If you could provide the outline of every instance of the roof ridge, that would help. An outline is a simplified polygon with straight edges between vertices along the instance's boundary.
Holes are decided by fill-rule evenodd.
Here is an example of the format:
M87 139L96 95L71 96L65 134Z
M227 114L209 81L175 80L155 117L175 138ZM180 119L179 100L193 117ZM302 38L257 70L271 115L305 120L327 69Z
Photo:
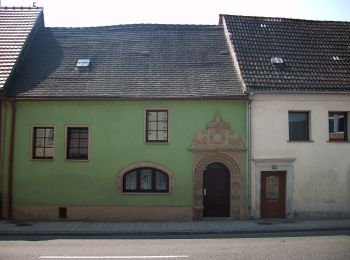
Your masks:
M126 24L108 25L94 26L78 27L80 26L74 27L47 27L45 28L58 29L112 29L116 29L120 28L121 29L126 28L135 29L148 27L149 28L201 28L219 28L223 27L221 25L211 24L167 24L147 23L136 23L134 24Z
M299 18L281 17L261 16L245 15L239 15L223 14L219 14L219 16L237 17L248 18L268 19L277 19L288 20L297 21L314 22L327 22L344 23L350 23L350 21L343 21L329 20L325 20L307 19Z
M135 24L127 24L105 25L100 26L72 27L47 27L45 28L54 29L75 29L79 30L100 29L107 29L105 30L112 29L151 29L155 28L160 29L191 29L191 28L195 29L222 28L222 25L212 24L168 24L146 23L137 23Z
M2 6L1 5L0 10L4 9L5 10L41 10L44 8L42 7L36 7L26 6L28 7L22 6Z

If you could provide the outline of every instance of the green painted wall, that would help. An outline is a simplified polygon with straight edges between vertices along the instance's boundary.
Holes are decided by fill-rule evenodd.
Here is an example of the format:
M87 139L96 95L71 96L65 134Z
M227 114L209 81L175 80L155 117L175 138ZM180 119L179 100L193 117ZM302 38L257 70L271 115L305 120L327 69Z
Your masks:
M213 120L216 111L220 112L223 120L246 141L246 100L237 100L166 101L17 101L13 182L14 191L13 196L14 204L27 204L46 205L53 204L76 205L104 205L127 206L139 205L148 206L192 206L192 155L188 148L190 146L195 133L205 128L207 123ZM126 165L141 161L149 161L161 164L169 168L174 173L174 194L140 194L122 195L117 192L117 173ZM65 161L64 141L65 125L80 125L90 125L90 161ZM52 161L30 161L31 127L38 124L44 124L55 125L56 130L55 152L57 157ZM144 144L144 112L145 108L169 108L169 144ZM7 103L5 118L6 122L4 180L4 202L7 202L7 180L11 109ZM243 164L245 169L245 158Z

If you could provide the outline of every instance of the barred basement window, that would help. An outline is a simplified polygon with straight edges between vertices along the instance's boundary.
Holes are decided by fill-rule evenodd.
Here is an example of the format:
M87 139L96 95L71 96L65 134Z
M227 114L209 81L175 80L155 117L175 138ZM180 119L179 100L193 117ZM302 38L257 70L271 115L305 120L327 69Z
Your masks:
M146 110L146 142L154 142L167 143L168 141L168 110Z
M87 160L88 158L89 142L89 128L87 127L67 127L67 134L66 155L67 160L68 159L79 160Z
M32 159L53 159L54 157L54 127L35 126L32 131Z
M127 172L123 177L123 192L136 192L165 193L169 192L169 178L167 174L159 170L152 168L140 168Z

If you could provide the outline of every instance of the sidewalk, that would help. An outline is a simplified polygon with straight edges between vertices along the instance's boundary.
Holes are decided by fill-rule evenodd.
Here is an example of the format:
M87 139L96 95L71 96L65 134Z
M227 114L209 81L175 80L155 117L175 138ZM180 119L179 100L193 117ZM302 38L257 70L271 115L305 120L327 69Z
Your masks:
M271 220L262 219L260 220L246 220L242 221L236 220L213 220L158 222L93 222L71 221L12 221L4 220L0 221L0 236L58 236L62 235L81 236L123 236L146 235L193 235L226 234L263 233L292 232L313 231L325 231L346 230L350 231L350 219L331 219L303 220L296 219L290 220L285 219Z

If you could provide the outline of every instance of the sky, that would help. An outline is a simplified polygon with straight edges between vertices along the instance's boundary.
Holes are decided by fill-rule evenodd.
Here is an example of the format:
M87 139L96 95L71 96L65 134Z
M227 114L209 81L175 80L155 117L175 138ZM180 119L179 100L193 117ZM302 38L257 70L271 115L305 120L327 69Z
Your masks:
M35 1L37 6L44 7L45 25L49 27L78 27L144 23L173 24L217 24L219 19L219 13L224 14L258 16L298 18L302 19L319 20L350 21L350 0L93 0L0 0L2 6L32 6Z

